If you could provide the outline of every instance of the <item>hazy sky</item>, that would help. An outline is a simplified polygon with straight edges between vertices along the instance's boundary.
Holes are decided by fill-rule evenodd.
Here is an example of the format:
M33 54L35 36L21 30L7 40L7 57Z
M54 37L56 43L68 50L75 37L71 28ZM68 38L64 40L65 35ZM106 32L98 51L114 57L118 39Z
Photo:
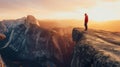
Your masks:
M5 19L14 19L22 17L28 15L28 14L33 15L39 19L83 19L84 15L84 13L88 13L89 16L91 20L101 21L108 20L119 20L120 18L120 0L0 0L0 20Z

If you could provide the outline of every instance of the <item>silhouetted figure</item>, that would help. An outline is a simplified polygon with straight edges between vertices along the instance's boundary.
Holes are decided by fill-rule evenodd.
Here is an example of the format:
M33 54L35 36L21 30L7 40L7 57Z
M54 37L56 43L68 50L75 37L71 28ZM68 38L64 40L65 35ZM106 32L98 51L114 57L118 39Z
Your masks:
M85 31L89 30L88 29L88 24L87 26L88 22L88 16L85 12L85 19L84 21Z

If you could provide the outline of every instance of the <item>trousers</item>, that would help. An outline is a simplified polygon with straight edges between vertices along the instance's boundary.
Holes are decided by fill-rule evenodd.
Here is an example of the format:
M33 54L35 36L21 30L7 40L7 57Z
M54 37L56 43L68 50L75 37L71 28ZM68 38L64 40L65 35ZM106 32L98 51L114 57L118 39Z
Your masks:
M89 30L88 29L88 25L87 24L89 23L84 23L85 31Z

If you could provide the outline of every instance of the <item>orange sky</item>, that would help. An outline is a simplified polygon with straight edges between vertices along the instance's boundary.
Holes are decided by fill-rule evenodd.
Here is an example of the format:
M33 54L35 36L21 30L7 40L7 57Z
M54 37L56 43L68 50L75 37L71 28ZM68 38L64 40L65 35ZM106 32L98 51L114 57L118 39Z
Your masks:
M119 20L120 18L120 0L0 0L0 20L7 19L14 19L22 17L27 15L30 14L35 16L39 19L78 19L82 20L84 18L84 14L85 12L88 13L90 19L96 21L102 21L115 20Z

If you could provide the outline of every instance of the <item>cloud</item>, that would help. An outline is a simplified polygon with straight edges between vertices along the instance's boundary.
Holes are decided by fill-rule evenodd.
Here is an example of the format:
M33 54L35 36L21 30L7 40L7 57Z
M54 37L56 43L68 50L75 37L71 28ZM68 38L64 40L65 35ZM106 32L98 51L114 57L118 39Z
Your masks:
M116 2L120 0L103 0L101 1L108 2Z
M93 7L96 3L96 1L94 0L90 1L92 0L45 0L41 2L37 2L40 4L43 4L41 6L46 9L52 10L56 10L54 11L59 10L57 11L62 10L72 10L79 7L82 8L88 8Z
M73 11L77 9L86 8L90 8L95 6L96 4L96 0L0 0L0 13L1 11L0 16L1 17L8 18L6 17L12 18L16 18L27 15L27 14L31 14L36 16L41 15L38 17L45 17L49 15L51 16L52 15L55 13L64 12Z
M31 8L42 9L55 11L59 10L57 11L62 10L70 10L78 7L85 8L93 7L96 3L95 4L95 0L90 1L92 0L0 0L0 6L1 10L5 10L8 9L6 10L11 9L11 10L15 9L13 10L18 9L18 10L21 9Z
M79 18L79 16L77 16L77 15L83 12L83 13L85 12L92 13L93 16L95 12L100 13L98 12L102 13L101 11L101 10L106 13L106 11L108 11L107 13L109 13L115 15L115 16L120 14L118 8L119 10L120 6L119 8L120 0L0 0L0 17L8 18L6 17L12 18L16 18L24 16L28 14L36 16L41 18L45 18L48 17L49 19L49 15L51 17L55 16L54 17L60 16L61 17L61 14L64 14L63 17L62 15L63 19L65 14L66 16L65 17L70 17L75 15ZM98 9L100 8L102 8L100 9L102 10ZM100 11L97 11L99 10L100 10ZM77 10L78 12L76 12ZM79 13L77 14L75 13Z

